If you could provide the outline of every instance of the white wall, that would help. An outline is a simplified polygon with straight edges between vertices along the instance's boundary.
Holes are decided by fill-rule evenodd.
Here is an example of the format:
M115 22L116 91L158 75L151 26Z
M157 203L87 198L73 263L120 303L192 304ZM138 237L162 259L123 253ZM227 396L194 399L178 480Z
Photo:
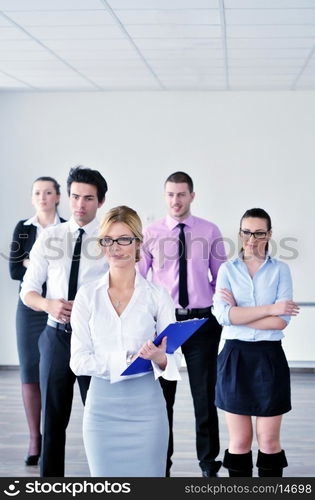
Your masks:
M278 250L276 255L286 258L291 255L290 251L279 248L280 239L290 237L298 239L293 243L299 257L288 261L293 273L296 301L314 301L314 262L315 234L314 227L315 93L311 92L205 93L183 92L165 93L161 92L101 93L15 93L0 93L0 162L2 175L1 202L2 233L0 251L1 292L0 365L17 364L14 321L18 284L10 280L6 257L14 226L19 219L31 216L33 212L30 203L30 185L38 175L53 175L62 185L61 215L69 217L65 184L69 168L79 163L100 170L108 181L109 189L106 205L102 211L118 204L127 204L138 210L145 223L164 215L163 182L169 174L179 169L188 172L194 179L197 196L193 206L193 213L217 223L225 236L235 242L240 217L247 208L260 205L269 212L273 220L274 233ZM313 329L315 308L302 309L301 319L294 319L288 330L285 346L290 360L314 360L315 338Z

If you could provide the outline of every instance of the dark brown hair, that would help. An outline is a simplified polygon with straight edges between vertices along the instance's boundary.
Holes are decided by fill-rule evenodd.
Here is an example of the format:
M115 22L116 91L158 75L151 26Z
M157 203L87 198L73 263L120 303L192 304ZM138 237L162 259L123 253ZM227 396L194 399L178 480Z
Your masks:
M193 182L191 177L186 173L181 171L177 171L169 176L166 180L164 185L166 185L167 182L182 183L187 183L190 193L194 192L193 191Z

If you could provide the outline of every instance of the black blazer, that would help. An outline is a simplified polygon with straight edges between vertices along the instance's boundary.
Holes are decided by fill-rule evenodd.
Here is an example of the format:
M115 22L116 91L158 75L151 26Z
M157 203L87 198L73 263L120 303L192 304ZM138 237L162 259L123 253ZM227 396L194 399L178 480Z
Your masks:
M12 279L22 281L25 273L26 269L23 265L23 261L28 258L33 245L36 239L36 233L37 227L31 224L29 225L24 225L27 219L19 221L14 230L13 237L10 248L10 252L9 267L10 275ZM60 223L67 222L64 219L60 218Z

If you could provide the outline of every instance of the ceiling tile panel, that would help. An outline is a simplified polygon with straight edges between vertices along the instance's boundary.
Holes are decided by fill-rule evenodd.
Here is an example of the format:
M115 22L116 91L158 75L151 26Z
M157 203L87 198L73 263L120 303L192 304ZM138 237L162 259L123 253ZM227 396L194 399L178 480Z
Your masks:
M245 8L256 9L264 8L271 9L280 9L301 8L299 9L308 8L314 8L314 0L224 0L224 4L226 9L233 9L231 8L240 9L238 8L247 9Z
M81 90L177 90L284 90L315 89L315 0L217 0L0 0L0 84L1 89L8 87L17 92L19 88L62 91Z
M259 70L255 72L255 79L258 79L262 81L272 78L272 79L277 78L289 78L291 81L295 79L297 75L297 71L292 68L280 68L276 70L269 69L265 69L260 68ZM252 78L252 73L248 67L243 69L237 68L237 69L229 71L229 78L240 78L247 79L249 82Z
M30 34L36 38L43 40L47 39L52 40L68 40L75 39L73 40L88 39L95 40L100 39L123 38L123 34L118 26L110 25L105 25L101 26L80 26L72 27L74 26L65 27L67 26L45 27L28 27L27 30Z
M227 24L238 25L244 25L248 24L253 26L258 25L306 25L315 23L315 4L313 9L289 9L285 10L277 9L226 9L225 16Z
M0 53L12 50L21 51L22 54L24 50L26 50L38 49L38 43L37 43L31 39L27 39L25 40L2 40L0 46Z
M114 9L181 9L200 9L219 8L219 0L108 0L108 4Z
M45 45L51 49L56 51L65 49L66 50L89 50L92 55L94 50L103 49L110 51L110 50L125 49L130 49L130 42L126 39L120 38L122 39L75 39L63 40L57 39L53 40L45 39Z
M1 12L0 14L0 27L12 27L12 23L6 19L6 18L1 15Z
M254 58L258 59L260 58L279 59L283 60L293 58L298 58L301 60L305 59L309 55L309 50L301 48L301 49L247 49L239 50L241 49L229 49L228 53L230 57L235 58L241 59Z
M30 87L27 84L20 82L15 79L8 76L0 71L0 87L8 89L13 88L19 88L26 89Z
M38 61L35 68L32 61L19 60L21 61L0 61L0 70L16 75L22 72L26 73L27 72L31 73L46 74L51 75L49 74L64 73L73 73L67 66L56 60L46 61Z
M175 76L170 75L166 75L161 79L163 84L167 84L171 83L179 88L182 86L191 85L189 86L198 85L207 85L215 84L225 85L225 81L223 77L217 76L219 77L208 75L183 75L179 78Z
M312 81L301 81L300 83L299 81L294 90L309 91L315 90L314 89L314 82Z
M0 0L0 10L9 11L17 11L50 10L67 10L71 9L76 10L81 10L99 9L103 8L102 0Z
M204 71L211 70L215 68L221 69L225 66L222 60L213 61L199 60L190 60L192 59L184 60L180 60L175 61L171 60L155 59L148 59L150 65L154 67L158 72L162 71L166 69L175 71L182 68L188 68L193 71Z
M203 60L210 64L217 59L213 59L213 49L222 49L221 48L221 44L218 39L217 43L211 43L206 47L171 48L171 49L161 47L161 49L157 48L147 48L141 47L141 52L147 60L159 60L172 61L176 64L176 61L189 60L193 61L196 60ZM224 57L223 56L223 52L220 50L220 56ZM213 42L213 39L210 41Z
M249 58L245 59L233 58L229 58L229 68L246 67L251 68L251 70L256 72L257 68L267 68L288 67L301 68L302 64L301 60L299 58L295 59L270 59L265 58L259 59L255 58L253 59Z
M263 25L264 26L256 25L247 25L237 26L228 25L226 28L227 33L227 37L238 38L279 38L283 37L288 38L296 38L315 37L315 24L313 25L273 25L269 26Z
M177 91L196 91L194 90L203 91L207 91L216 90L214 91L226 90L226 84L224 80L206 79L182 80L165 78L162 82L165 87L170 90Z
M162 39L144 38L138 38L134 40L136 44L139 47L141 51L147 49L158 49L168 51L174 49L179 49L183 50L188 49L212 49L212 39L202 39L180 38L168 39L160 38Z
M89 75L92 80L98 83L100 80L104 80L106 79L111 80L115 80L124 82L129 80L130 81L135 81L141 82L141 80L151 80L152 76L149 72L144 70L140 71L133 70L119 71L114 71L110 72L97 69L90 71Z
M45 50L40 47L34 50L1 50L0 46L0 61L32 61L33 65L37 65L37 61L44 61L51 60L56 61L56 58L46 50Z
M4 27L0 26L0 40L28 40L29 36L16 27Z
M28 79L31 85L37 89L44 90L69 90L73 89L80 90L95 90L95 86L94 86L84 79L79 77L69 77L51 76L47 78L43 76L40 77L34 76Z
M265 48L272 48L270 49L279 48L307 48L309 49L313 47L314 43L314 38L297 38L227 38L227 49L249 49L256 48L260 49Z
M87 26L92 25L96 26L101 25L110 25L115 23L112 16L105 10L96 10L92 11L80 10L74 11L76 10L68 11L63 10L61 11L34 11L26 12L28 11L6 12L6 13L13 21L25 27L36 26L40 27L57 26Z
M217 38L221 37L221 30L220 26L208 25L201 25L197 26L193 25L126 25L126 29L133 38L162 38L160 39L169 38Z
M133 78L137 76L138 80L152 76L148 69L144 66L140 67L111 67L106 67L101 66L97 67L91 67L87 70L85 66L79 66L75 67L82 73L89 76L89 80L90 79L94 81L100 77L111 77L120 78L133 77Z
M72 62L83 60L88 61L94 61L98 63L102 61L117 61L119 64L119 61L139 61L140 59L139 54L135 51L133 47L124 50L113 48L93 48L93 52L87 48L71 49L65 47L63 48L58 48L55 52L61 57L71 63Z
M291 82L292 80L292 75L290 74L278 75L267 74L263 75L253 74L249 75L251 76L238 74L234 76L232 73L230 76L230 80L241 81L250 83L251 82L260 82L281 81Z
M196 57L204 57L208 59L211 58L212 51L215 50L222 49L222 42L220 38L213 39L201 39L168 40L136 39L137 46L141 48L141 53L146 57L162 56L166 58L178 58L180 59L189 55Z
M177 68L159 68L158 71L159 78L163 78L165 75L182 77L183 76L191 76L193 79L195 76L199 78L205 76L205 77L214 76L222 78L225 76L223 68L204 68L200 69L196 68L193 68L189 66ZM153 69L156 69L155 65Z
M142 76L141 78L125 75L124 77L120 76L96 77L95 81L97 85L105 90L161 90L161 87L153 77L147 76Z
M133 10L116 10L115 12L122 23L127 25L131 24L158 25L164 24L179 25L193 25L220 24L219 10L215 9L200 9L162 10L144 10L137 9Z

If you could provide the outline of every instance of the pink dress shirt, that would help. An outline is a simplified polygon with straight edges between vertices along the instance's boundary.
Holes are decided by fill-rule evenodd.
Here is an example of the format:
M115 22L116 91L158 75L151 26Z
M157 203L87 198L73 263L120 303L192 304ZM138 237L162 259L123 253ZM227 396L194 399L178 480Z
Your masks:
M187 254L187 274L189 303L187 308L205 308L212 305L218 271L221 264L227 260L221 233L216 225L204 219L190 215L187 219L180 221L185 224L184 230L185 234ZM144 242L142 248L142 256L137 268L145 278L151 268L152 271L152 281L167 288L177 308L181 307L178 303L178 276L179 272L178 243L179 234L178 221L167 215L164 219L157 221L146 228L144 232Z

